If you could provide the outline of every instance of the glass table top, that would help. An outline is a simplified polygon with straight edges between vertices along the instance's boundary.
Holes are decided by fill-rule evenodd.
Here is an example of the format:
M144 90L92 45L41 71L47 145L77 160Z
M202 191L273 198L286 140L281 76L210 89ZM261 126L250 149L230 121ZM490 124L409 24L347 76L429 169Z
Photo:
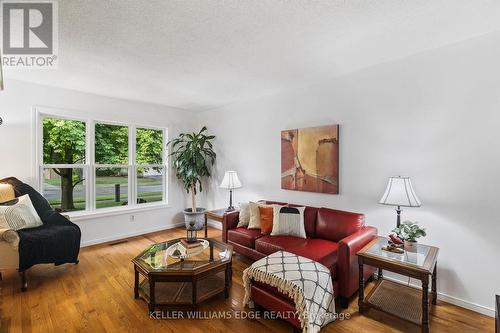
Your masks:
M430 251L431 247L429 246L417 243L417 247L416 252L412 252L406 251L400 254L382 250L382 248L388 244L388 239L381 237L364 253L371 255L376 256L395 261L400 262L404 264L409 264L414 265L419 267L423 267L427 257Z
M187 258L182 259L177 257L174 253L178 246L180 246L180 239L176 239L152 245L140 255L134 259L134 263L138 263L149 271L159 272L180 271L192 271L203 268L210 265L214 265L225 262L230 261L232 256L232 248L224 243L210 239L204 239L207 243L207 247Z

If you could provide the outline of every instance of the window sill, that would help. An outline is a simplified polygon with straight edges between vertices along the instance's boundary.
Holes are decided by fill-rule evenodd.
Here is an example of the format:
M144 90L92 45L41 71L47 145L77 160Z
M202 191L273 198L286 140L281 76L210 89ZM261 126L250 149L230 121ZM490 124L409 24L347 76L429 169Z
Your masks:
M76 222L104 217L124 215L135 213L144 212L144 211L171 208L167 203L153 203L142 206L137 206L124 208L114 209L103 208L96 211L88 212L78 212L60 213L68 216L72 222Z

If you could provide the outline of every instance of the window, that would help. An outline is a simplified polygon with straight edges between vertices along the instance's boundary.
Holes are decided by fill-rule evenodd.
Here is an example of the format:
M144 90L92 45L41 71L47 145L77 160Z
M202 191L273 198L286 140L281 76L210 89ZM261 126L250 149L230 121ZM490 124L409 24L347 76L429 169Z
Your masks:
M39 113L38 128L42 134L38 136L40 150L38 154L40 187L44 196L55 209L63 212L117 210L129 207L143 207L149 204L166 203L166 151L165 147L166 137L166 129L154 128L89 120L81 120Z
M43 185L42 189L44 195L52 206L59 210L63 211L86 210L86 188L85 184L86 172L86 123L81 121L52 118L43 118L43 166L41 169L42 173Z
M129 192L128 194L129 184L128 174L130 174L129 169L132 165L129 165L129 127L127 126L99 123L95 123L95 127L94 131L95 135L94 145L95 167L94 169L95 181L94 191L95 195L95 207L96 209L128 205Z
M164 176L164 166L162 165L163 155L163 149L162 138L163 134L161 130L138 128L136 131L136 161L137 167L136 171L137 187L137 203L140 204L148 202L163 201L162 180Z

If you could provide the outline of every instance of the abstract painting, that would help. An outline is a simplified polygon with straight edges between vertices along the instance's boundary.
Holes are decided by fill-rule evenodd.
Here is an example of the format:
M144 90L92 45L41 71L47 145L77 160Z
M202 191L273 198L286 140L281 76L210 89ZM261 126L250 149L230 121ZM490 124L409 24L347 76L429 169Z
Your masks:
M339 125L329 125L327 126L285 130L281 132L281 189L334 194L339 194L339 140Z

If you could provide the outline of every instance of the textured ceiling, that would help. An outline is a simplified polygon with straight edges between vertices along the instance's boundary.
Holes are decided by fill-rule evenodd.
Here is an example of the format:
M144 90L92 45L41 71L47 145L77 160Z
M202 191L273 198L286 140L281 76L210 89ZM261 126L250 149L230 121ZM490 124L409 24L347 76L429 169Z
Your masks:
M18 71L11 69L5 70L7 79L12 78L99 94L155 103L193 110L201 110L279 92L283 90L314 83L363 68L494 31L500 30L500 1L466 0L333 0L326 1L232 0L160 0L59 0L59 70Z

